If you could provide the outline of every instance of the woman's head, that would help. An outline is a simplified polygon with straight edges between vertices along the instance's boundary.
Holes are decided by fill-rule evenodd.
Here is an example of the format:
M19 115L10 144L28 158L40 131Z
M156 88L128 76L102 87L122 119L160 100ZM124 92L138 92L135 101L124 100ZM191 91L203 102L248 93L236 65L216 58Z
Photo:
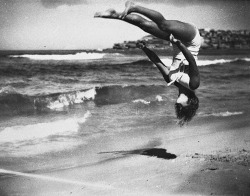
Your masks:
M199 106L199 100L196 96L194 92L190 92L190 93L188 96L183 94L180 94L175 105L175 109L177 117L179 120L179 125L182 126L186 123L188 123L195 115L197 110Z

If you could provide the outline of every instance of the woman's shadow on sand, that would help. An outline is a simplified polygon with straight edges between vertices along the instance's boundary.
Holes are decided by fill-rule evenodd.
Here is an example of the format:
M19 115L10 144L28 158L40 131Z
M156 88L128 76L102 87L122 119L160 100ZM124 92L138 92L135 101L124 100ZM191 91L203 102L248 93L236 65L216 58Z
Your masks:
M122 155L123 156L136 155L134 154L141 155L142 155L154 157L165 159L175 159L177 156L174 154L169 153L165 150L167 149L159 148L145 148L143 149L139 149L127 151L119 151L103 152L98 153L100 154L109 153Z
M167 149L157 148L151 148L153 149L149 149L142 151L143 152L139 154L149 156L154 156L158 158L169 159L175 159L177 156L175 154L169 153L165 150Z

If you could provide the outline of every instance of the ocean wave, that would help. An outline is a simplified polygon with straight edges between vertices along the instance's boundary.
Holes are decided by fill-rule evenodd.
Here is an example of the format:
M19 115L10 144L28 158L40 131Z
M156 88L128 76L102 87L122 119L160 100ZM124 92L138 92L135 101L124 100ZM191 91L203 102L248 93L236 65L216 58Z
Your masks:
M107 86L96 88L96 96L94 102L98 105L116 104L123 103L130 103L134 101L138 102L142 102L147 103L149 102L144 100L146 99L144 98L153 96L154 97L159 94L165 93L165 91L167 87L164 85L145 85L135 86L132 85L128 86Z
M237 58L233 59L222 59L206 60L200 60L198 59L197 65L200 66L205 66L209 65L222 64L234 62L249 62L250 60L250 58Z
M94 88L82 92L80 91L75 92L71 93L61 94L54 100L49 97L44 100L39 99L35 99L35 106L38 107L39 107L39 105L45 101L45 103L47 103L46 107L53 110L63 108L63 107L75 104L83 103L85 101L90 100L94 100L96 93L95 89Z
M146 59L140 59L142 60L137 60L130 63L128 64L132 65L136 65L141 64L146 65L144 64L151 65L152 63L150 60Z
M68 150L76 147L88 141L79 138L79 134L82 130L82 127L92 114L88 110L83 116L79 117L68 117L64 119L56 120L52 120L49 122L42 122L34 124L22 125L17 126L17 125L4 128L0 133L0 145L2 152L2 157L11 156L20 157L18 156L24 157L33 156L39 154Z
M241 112L233 112L225 111L227 112L222 112L207 114L201 114L199 115L204 117L208 116L223 117L225 117L237 115L241 115L244 113L240 111Z
M50 54L52 55L44 54L31 54L15 55L11 55L8 57L19 58L27 58L33 60L83 60L96 59L100 59L102 58L107 54L103 53L97 53L79 52L81 53L71 54Z
M91 114L88 110L83 117L77 117L60 120L44 123L40 123L27 125L17 126L8 127L4 129L0 132L0 142L2 143L6 143L6 142L10 143L21 142L29 140L33 141L37 139L41 139L49 137L55 135L71 135L75 133L79 130L81 124L83 124L90 116Z
M24 95L17 92L13 88L0 90L0 103L1 115L25 114L27 113L48 111L52 110L53 111L62 110L70 106L77 104L82 104L86 102L90 101L94 102L97 106L107 105L111 104L130 103L135 100L142 100L147 97L152 96L156 96L156 100L162 101L162 98L159 94L165 93L166 86L162 85L156 85L124 86L117 85L113 86L94 87L94 88L70 92L65 92L53 94L32 96Z
M18 93L15 89L15 88L7 86L7 87L2 88L0 91L0 108L1 112L0 115L4 116L9 115L17 114L28 113L34 110L33 105L33 101L31 97L24 95Z
M249 58L245 57L247 58L242 58L226 59L218 59L208 60L204 60L198 59L197 61L197 65L200 66L205 66L210 65L221 64L235 62L249 62L250 60L250 58ZM164 59L161 59L163 63L167 65L171 65L172 63L172 59L166 58L162 58Z
M4 88L0 90L0 107L1 113L0 115L5 116L17 115L24 114L28 114L36 112L40 112L52 110L60 110L68 106L76 104L83 103L84 101L93 100L95 97L96 92L94 88L86 90L80 91L62 93L52 94L41 96L30 96L22 94L16 92L14 88Z
M244 61L250 62L250 58L242 58L243 62Z

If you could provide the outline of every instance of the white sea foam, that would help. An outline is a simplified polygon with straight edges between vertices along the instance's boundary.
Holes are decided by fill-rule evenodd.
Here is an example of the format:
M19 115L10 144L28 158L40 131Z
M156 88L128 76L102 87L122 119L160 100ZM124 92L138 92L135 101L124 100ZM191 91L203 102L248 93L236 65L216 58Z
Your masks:
M16 89L14 87L7 85L9 86L2 87L0 90L0 95L9 94L14 93L12 94L17 93Z
M233 112L225 111L227 112L223 112L208 114L204 114L200 116L211 116L222 117L226 117L230 116L239 115L243 114L243 112Z
M11 55L10 57L28 58L34 60L81 60L96 59L100 59L104 57L105 55L105 53L94 53L80 52L82 53L70 54L64 54L66 55L61 54L47 55L37 54L33 54L15 55Z
M164 100L163 99L162 96L158 95L156 96L156 100L160 102Z
M47 107L52 110L56 110L62 108L71 104L78 103L82 103L87 100L94 100L96 93L96 92L95 88L93 88L86 91L82 92L79 92L81 91L75 93L69 94L64 94L59 96L57 100L49 103Z
M215 64L221 64L226 63L233 62L239 59L215 59L213 60L198 60L197 63L198 66L203 66Z
M227 116L240 115L244 113L242 112L233 112L225 111L227 112L222 112L213 114L213 116L221 116L226 117Z
M242 58L242 60L249 62L250 60L250 58Z
M150 104L150 101L148 101L141 99L136 99L138 100L134 100L133 103L142 103L148 105Z
M0 132L0 143L4 143L8 142L10 143L21 142L29 140L34 140L47 138L47 137L55 135L70 135L76 133L79 129L81 124L85 122L90 115L90 111L87 111L83 117L77 117L60 120L50 122L27 125L17 126L8 127L4 129Z

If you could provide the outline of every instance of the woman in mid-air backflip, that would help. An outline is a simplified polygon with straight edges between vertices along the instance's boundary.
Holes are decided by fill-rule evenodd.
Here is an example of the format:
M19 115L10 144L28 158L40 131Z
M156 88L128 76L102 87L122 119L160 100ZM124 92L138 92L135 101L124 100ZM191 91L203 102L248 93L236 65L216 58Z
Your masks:
M199 106L199 101L195 94L194 90L198 88L200 84L200 76L196 61L201 42L198 29L194 25L174 20L166 20L159 12L140 6L128 1L126 3L124 12L119 13L112 9L102 12L96 12L95 17L115 19L122 20L139 27L146 32L151 34L159 38L170 41L173 45L173 61L171 66L166 66L155 53L146 47L145 43L141 42L138 42L137 46L142 49L149 58L157 67L160 71L168 85L174 84L179 90L179 94L175 106L177 118L179 119L179 124L182 125L186 122L189 122L195 114ZM132 13L138 13L150 19L150 21L139 15Z

